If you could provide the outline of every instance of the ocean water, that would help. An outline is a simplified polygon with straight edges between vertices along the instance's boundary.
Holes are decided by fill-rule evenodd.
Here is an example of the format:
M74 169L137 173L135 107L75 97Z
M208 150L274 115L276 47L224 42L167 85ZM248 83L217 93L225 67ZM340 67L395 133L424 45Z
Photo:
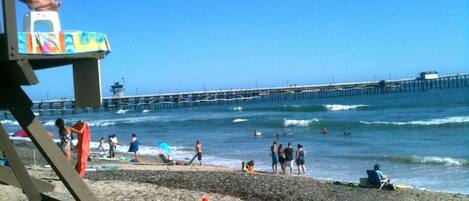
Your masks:
M303 144L306 154L307 176L318 178L358 182L360 177L366 177L366 170L379 163L383 172L395 182L433 191L455 192L469 194L469 95L467 89L449 89L443 90L414 93L345 97L309 100L269 102L228 105L205 106L158 111L147 110L143 111L122 110L102 113L91 113L61 116L68 122L72 123L80 119L90 122L93 142L112 133L118 136L120 142L126 144L117 149L126 151L132 133L136 133L141 143L141 154L155 155L159 153L158 144L164 142L172 146L172 156L177 159L186 159L192 157L194 153L193 147L196 140L200 140L203 144L205 163L228 166L238 168L242 160L256 159L257 169L270 171L270 147L276 132L280 133L280 143ZM53 122L58 116L40 116L41 120L49 131L57 132ZM14 132L20 128L14 119L0 121L9 132ZM254 128L262 131L262 136L256 138L252 135ZM330 132L326 137L321 134L322 127L327 127ZM344 131L352 133L347 136L343 135Z

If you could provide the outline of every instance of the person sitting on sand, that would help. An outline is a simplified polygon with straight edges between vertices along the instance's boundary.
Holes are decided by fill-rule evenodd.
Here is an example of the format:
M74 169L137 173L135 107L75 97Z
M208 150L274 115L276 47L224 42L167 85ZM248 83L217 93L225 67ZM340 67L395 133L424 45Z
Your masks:
M380 169L380 168L379 164L375 164L373 169L376 173L378 175L378 179L382 182L384 182L384 186L389 188L394 189L393 183L391 181L387 176L383 174L383 173Z
M138 153L137 153L139 148L139 144L136 134L134 134L136 133L132 134L131 140L128 152L134 152L134 160L133 158L132 162L138 162Z
M244 172L253 173L254 173L255 169L254 171L254 167L255 161L254 160L250 160L250 161L246 163L245 161L242 161L242 169Z
M170 155L165 153L162 153L158 155L163 162L164 163L168 165L183 165L182 163L174 160L173 161Z
M48 0L19 0L22 2L26 4L27 4L28 8L34 11L58 11L61 5L61 3L60 1Z
M98 145L97 150L104 150L104 139L102 136L99 141L99 147Z

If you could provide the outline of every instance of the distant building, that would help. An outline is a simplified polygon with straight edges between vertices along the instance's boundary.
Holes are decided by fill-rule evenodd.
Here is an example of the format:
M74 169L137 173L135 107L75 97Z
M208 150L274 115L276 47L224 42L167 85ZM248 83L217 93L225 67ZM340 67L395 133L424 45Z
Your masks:
M437 79L439 78L438 73L437 71L428 71L426 72L421 72L420 75L420 79L424 80Z
M111 86L111 90L110 90L112 93L114 97L119 97L124 96L124 85L119 83L120 82L116 82L112 85Z

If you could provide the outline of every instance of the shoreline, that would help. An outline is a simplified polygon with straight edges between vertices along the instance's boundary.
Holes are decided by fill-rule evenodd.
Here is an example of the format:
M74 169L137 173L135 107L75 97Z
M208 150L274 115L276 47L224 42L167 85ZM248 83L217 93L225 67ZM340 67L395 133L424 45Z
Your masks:
M469 200L469 195L454 193L436 192L416 189L384 190L379 191L373 188L358 187L347 182L339 182L332 180L326 180L300 176L294 176L257 172L253 174L242 173L237 169L223 166L207 165L202 166L194 165L187 166L183 165L165 165L158 159L154 157L141 155L141 163L135 164L125 160L117 161L90 161L88 166L101 167L118 167L114 170L86 172L85 182L97 193L99 200L143 200L147 199L154 200L200 200L205 195L211 200L339 200L465 200ZM45 162L37 153L36 158L37 166L32 168L31 144L22 143L16 145L16 149L32 175L39 178L50 182L57 186L55 191L51 195L56 197L65 198L69 195L51 168L44 168ZM14 188L0 184L0 192L5 192ZM19 197L24 196L19 189L13 195ZM154 192L147 192L148 189L159 189ZM111 189L110 194L101 192ZM1 198L4 194L0 193L0 200L8 200ZM161 196L156 199L152 196ZM161 190L166 193L159 192Z

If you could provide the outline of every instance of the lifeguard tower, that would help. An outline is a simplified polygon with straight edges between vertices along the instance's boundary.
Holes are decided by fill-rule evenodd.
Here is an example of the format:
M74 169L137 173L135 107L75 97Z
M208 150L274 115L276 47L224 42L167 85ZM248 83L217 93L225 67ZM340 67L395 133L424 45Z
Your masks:
M115 82L111 87L110 91L112 92L114 98L115 97L120 97L124 96L124 85L119 83L120 82Z
M92 201L97 199L75 170L59 148L50 138L39 120L31 110L33 103L26 93L22 90L21 85L34 85L40 83L35 74L35 70L59 67L67 65L73 65L73 72L75 99L75 106L80 107L98 107L101 103L100 72L99 60L104 58L110 50L106 37L102 34L91 32L18 32L17 25L15 0L2 0L3 28L4 32L0 34L0 108L9 110L29 136L34 144L64 184L73 197L77 200ZM56 200L42 193L53 190L50 184L30 177L14 148L9 141L7 133L0 123L0 148L4 153L12 168L0 166L0 182L22 188L29 200ZM47 41L54 41L55 46L51 46Z

